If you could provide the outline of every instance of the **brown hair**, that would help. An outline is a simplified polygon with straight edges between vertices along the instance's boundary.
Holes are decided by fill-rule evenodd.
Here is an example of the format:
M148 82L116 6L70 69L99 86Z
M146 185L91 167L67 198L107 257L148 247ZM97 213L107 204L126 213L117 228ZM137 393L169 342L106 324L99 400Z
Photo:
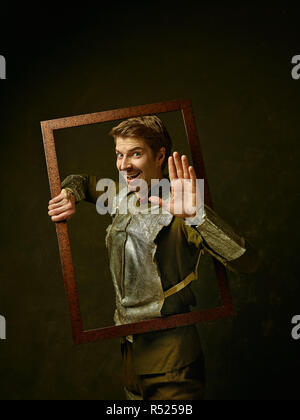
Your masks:
M138 117L130 118L122 122L112 129L109 133L113 138L120 137L125 138L127 137L140 138L144 139L147 144L152 150L155 157L161 147L165 147L166 153L165 158L162 164L162 170L165 167L169 156L170 156L172 147L172 141L168 132L162 121L156 116L144 116Z

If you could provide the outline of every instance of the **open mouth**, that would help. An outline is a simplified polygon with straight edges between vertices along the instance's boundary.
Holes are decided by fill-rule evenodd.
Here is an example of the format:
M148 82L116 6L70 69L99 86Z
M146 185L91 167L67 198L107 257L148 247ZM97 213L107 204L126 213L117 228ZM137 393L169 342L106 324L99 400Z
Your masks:
M126 179L128 180L126 181L131 181L135 179L139 176L141 172L139 172L141 171L137 172L133 174L127 174Z

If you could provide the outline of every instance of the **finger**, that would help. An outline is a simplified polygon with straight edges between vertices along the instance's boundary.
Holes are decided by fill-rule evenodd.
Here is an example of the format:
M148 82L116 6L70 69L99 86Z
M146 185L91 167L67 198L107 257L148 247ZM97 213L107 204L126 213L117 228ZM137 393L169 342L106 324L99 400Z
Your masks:
M168 165L169 175L170 181L171 181L177 178L176 168L174 162L173 158L171 155L168 159Z
M185 179L190 179L190 176L188 166L189 166L188 164L188 160L187 156L183 155L181 159L182 160L183 174Z
M54 222L58 222L60 221L67 220L68 217L70 217L70 213L69 212L65 212L59 215L53 216L52 215L51 220Z
M177 178L183 178L183 170L181 160L179 155L178 152L174 152L173 155L176 169L177 173Z
M189 169L190 177L192 181L192 206L196 206L197 194L197 187L196 174L193 167L191 166L189 166Z
M67 204L69 201L65 199L63 199L63 200L55 204L52 204L48 206L48 209L51 210L61 207Z
M70 210L70 207L66 205L64 206L51 210L48 212L49 216L52 216L61 214L65 212L66 211Z
M196 181L196 174L194 169L193 166L189 166L188 170L189 169L190 178L194 181Z
M50 209L48 213L54 212L59 213L61 213L67 210L73 210L74 214L75 212L75 208L72 202L68 201L64 204L62 205L58 207L58 205L56 208Z
M49 201L50 206L52 204L53 204L57 203L65 198L66 198L65 192L63 189L60 194Z

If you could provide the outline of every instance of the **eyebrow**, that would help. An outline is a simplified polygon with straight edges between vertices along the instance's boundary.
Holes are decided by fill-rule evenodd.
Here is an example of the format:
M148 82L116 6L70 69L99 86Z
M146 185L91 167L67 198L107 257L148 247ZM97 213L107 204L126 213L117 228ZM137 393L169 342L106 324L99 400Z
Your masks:
M128 152L132 152L138 150L143 150L141 151L145 150L141 147L135 147L133 148L128 150ZM116 149L115 148L115 152L118 153L123 153L121 152Z

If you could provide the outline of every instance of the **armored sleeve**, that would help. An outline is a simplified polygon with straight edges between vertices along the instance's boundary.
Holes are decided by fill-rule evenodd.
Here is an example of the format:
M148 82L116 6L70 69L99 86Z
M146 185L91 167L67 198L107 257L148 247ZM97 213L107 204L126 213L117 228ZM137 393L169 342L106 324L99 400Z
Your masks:
M202 240L202 244L205 250L224 265L233 271L248 273L253 272L257 269L259 257L257 252L253 247L244 237L240 235L214 211L205 204L201 211L201 216L197 215L195 219L197 224L193 223L193 227L189 227L187 228L196 230L201 236Z
M96 203L97 199L101 194L102 192L97 191L96 187L99 177L94 175L82 174L76 175L70 175L63 180L62 184L62 188L67 189L73 193L75 197L76 203L78 203L83 200L93 203Z

